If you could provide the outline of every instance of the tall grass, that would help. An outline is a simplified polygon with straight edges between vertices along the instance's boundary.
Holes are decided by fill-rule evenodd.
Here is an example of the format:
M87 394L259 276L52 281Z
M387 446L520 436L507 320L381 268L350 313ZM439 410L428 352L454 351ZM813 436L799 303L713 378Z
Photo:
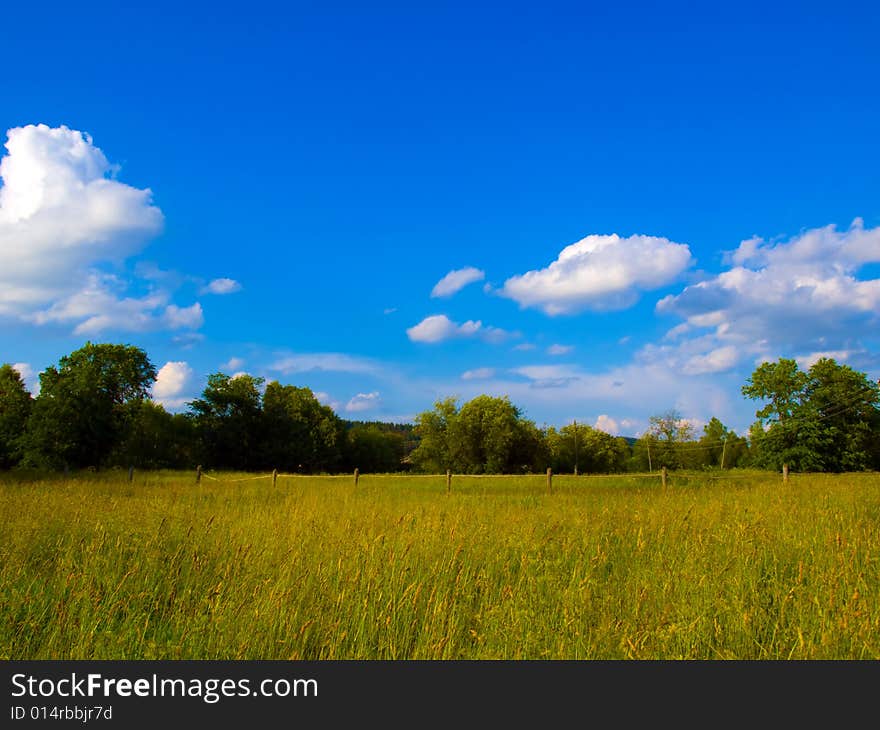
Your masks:
M739 480L673 475L665 492L657 479L555 477L550 495L543 477L455 477L447 495L445 477L361 477L357 488L350 477L280 477L274 490L270 481L196 483L192 473L135 474L108 473L67 479L0 477L0 657L7 659L685 659L880 659L880 475L794 476L786 486L778 475L756 473Z

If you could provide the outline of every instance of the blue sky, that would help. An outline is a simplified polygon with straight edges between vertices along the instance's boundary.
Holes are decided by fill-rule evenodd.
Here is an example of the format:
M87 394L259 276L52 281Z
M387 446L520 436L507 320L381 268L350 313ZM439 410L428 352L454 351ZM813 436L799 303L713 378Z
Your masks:
M0 361L16 363L34 388L38 372L88 340L139 344L162 372L154 395L176 411L199 393L209 372L244 372L312 388L344 418L406 421L444 396L507 395L539 424L591 423L623 435L638 435L651 415L674 407L698 426L714 415L742 432L757 408L739 390L758 362L786 355L807 364L823 353L880 377L880 123L878 5L871 3L732 5L669 3L413 4L263 3L206 5L156 2L137 7L89 3L4 6L0 42L5 60L0 99L0 175Z

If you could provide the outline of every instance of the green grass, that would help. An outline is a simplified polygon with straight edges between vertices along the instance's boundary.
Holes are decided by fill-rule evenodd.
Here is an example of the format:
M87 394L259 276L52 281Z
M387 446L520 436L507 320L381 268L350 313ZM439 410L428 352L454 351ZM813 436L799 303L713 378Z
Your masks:
M741 480L672 474L665 493L656 479L555 476L551 495L544 477L454 477L450 495L444 477L362 476L356 489L351 477L280 477L274 490L270 480L195 483L194 473L137 473L131 485L122 471L62 479L0 475L0 659L880 659L880 474L794 475L786 486L777 474L739 473Z

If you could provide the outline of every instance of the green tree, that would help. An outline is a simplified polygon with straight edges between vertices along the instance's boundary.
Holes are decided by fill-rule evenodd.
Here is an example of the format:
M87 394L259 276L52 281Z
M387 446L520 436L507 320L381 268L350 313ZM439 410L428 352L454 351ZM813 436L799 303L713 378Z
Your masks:
M877 444L880 433L880 388L865 375L830 358L820 358L805 372L800 370L794 360L781 359L775 363L763 363L753 374L743 389L744 396L768 402L755 413L758 421L752 430L751 438L756 464L778 470L784 463L796 470L834 471L857 470L880 466L880 448Z
M453 468L453 456L450 445L451 432L458 415L458 406L456 398L446 398L435 403L433 410L420 413L415 420L415 431L419 439L419 444L411 453L410 457L415 468L425 473L441 473Z
M83 347L60 359L58 367L48 367L40 376L41 387L39 395L34 401L27 428L26 447L28 460L46 466L101 467L125 436L131 413L130 404L146 400L151 386L156 377L156 370L143 350L135 346L116 344L95 344L88 342Z
M576 466L579 473L611 473L624 471L630 455L630 448L625 440L589 426L573 422L557 430L551 427L547 432L546 437L553 471L559 473L574 472Z
M401 461L405 453L404 435L400 432L391 430L382 430L377 424L356 424L349 429L348 435L347 459L351 469L356 468L365 473L385 473L399 471L401 467Z
M160 404L146 400L126 404L126 431L108 461L113 465L146 469L171 468L192 468L198 459L193 420L184 414L171 414Z
M245 374L234 377L219 372L210 375L201 398L193 401L189 404L200 449L201 461L207 466L251 470L261 467L262 436L262 410L260 389L264 379Z
M341 464L346 438L344 423L336 415L331 408L320 403L309 388L286 385L273 381L267 385L263 398L263 462L266 467L292 471L316 472L337 470Z
M676 409L671 409L663 413L650 416L648 433L653 439L652 447L656 444L656 454L652 454L653 469L664 466L673 469L691 465L688 461L688 457L693 453L693 449L686 451L685 444L693 439L693 427Z
M23 455L25 430L33 401L18 371L7 363L0 367L0 469L7 469L18 464Z

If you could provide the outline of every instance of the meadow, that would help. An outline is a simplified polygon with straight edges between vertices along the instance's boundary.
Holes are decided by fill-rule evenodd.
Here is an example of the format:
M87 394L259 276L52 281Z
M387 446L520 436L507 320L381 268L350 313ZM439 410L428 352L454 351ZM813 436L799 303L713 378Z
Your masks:
M197 484L193 472L110 473L59 476L0 474L0 659L880 659L880 474L793 475L785 485L778 473L671 474L666 490L658 478L555 476L549 493L545 476L454 478L448 494L445 476L384 476L336 477L280 476L276 482L227 473Z

